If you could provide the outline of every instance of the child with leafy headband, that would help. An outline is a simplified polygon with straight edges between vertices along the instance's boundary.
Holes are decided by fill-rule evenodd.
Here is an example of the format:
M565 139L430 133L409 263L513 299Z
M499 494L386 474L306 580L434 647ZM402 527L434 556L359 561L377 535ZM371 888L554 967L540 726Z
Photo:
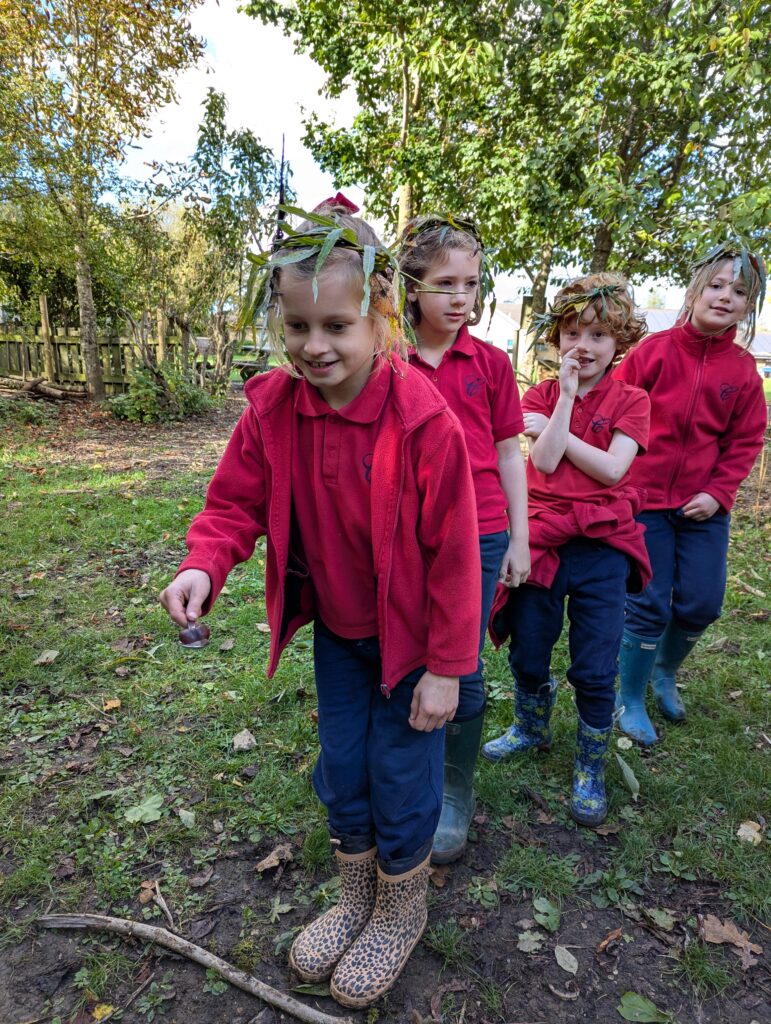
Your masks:
M763 260L741 244L718 245L695 263L681 313L671 329L651 335L624 359L614 376L648 391L652 403L651 435L647 454L633 465L632 480L647 495L640 517L655 577L644 593L629 597L620 662L620 728L643 745L652 745L658 736L645 706L649 681L663 718L681 722L687 714L676 684L676 673L705 629L720 616L726 582L730 513L739 485L746 478L763 444L767 415L761 379L751 355L737 344L737 327L742 327L745 348L752 341L757 313L763 304L766 276Z
M484 251L473 224L438 215L418 217L407 225L401 240L398 260L405 282L407 312L416 340L408 356L412 366L432 382L461 422L465 433L476 494L479 542L482 570L482 597L479 624L479 661L473 672L461 677L458 710L446 729L443 809L433 844L432 861L440 864L456 860L464 851L475 805L472 781L481 738L486 701L481 653L497 581L513 588L526 581L530 565L527 531L527 499L524 464L518 436L524 427L518 392L511 363L505 353L472 335L468 329L481 320L482 304L491 282L484 260Z
M531 444L527 472L532 570L527 584L498 597L490 631L498 644L510 635L509 660L515 683L514 722L502 736L485 744L482 754L493 762L533 748L545 750L551 746L550 719L558 687L550 669L551 652L562 631L565 599L569 623L570 667L566 675L573 686L578 715L570 812L576 822L590 826L600 825L608 813L603 771L613 723L615 680L627 589L640 590L651 576L641 528L633 518L640 505L637 492L629 486L629 469L636 455L647 446L650 403L644 391L613 379L611 370L618 357L641 337L645 329L625 278L612 274L596 274L577 279L559 292L549 312L536 320L536 337L542 335L561 352L559 379L543 381L526 392L523 399L525 433Z
M249 558L259 535L267 535L265 594L271 637L269 676L275 671L281 652L299 627L313 621L320 752L312 780L326 811L341 880L341 899L296 938L289 956L294 971L307 983L331 978L331 995L346 1007L366 1006L392 987L424 930L430 850L441 807L444 726L458 704L458 677L476 667L480 572L473 487L461 428L439 394L398 356L402 343L394 260L365 223L340 196L316 209L296 230L287 224L271 255L258 256L243 317L247 324L267 312L272 343L284 365L247 381L247 406L208 489L206 503L186 536L190 553L160 598L176 623L186 626L210 609L232 566Z

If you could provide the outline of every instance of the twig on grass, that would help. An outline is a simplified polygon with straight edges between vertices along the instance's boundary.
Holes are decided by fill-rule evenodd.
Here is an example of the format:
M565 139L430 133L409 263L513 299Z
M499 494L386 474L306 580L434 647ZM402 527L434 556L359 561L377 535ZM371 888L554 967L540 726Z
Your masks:
M103 930L152 942L194 961L215 972L233 985L258 997L264 1002L281 1010L308 1024L353 1024L351 1018L335 1017L309 1007L290 996L262 982L197 945L162 928L124 919L92 914L55 914L41 917L38 922L44 927L58 929L69 928Z

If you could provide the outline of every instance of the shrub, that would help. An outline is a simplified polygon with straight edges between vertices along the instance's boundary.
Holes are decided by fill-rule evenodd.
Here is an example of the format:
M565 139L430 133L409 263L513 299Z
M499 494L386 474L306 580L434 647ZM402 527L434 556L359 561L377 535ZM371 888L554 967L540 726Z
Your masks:
M145 367L137 367L129 381L128 392L108 399L108 405L113 416L133 422L149 422L179 420L214 408L216 401L181 371L171 366L161 366L157 375Z

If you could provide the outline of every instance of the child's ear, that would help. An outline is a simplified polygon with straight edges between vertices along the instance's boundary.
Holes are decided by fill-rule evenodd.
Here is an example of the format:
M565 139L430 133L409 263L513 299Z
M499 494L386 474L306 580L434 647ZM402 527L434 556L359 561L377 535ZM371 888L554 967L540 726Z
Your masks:
M413 302L418 302L417 292L413 286L407 288L405 293L408 301Z

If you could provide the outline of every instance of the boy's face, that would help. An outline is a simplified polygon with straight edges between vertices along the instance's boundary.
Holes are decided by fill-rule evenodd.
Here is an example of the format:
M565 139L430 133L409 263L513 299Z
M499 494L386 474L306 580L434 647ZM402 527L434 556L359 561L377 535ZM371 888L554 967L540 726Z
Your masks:
M701 293L693 301L690 318L693 326L703 334L713 334L722 333L746 317L748 309L748 292L742 275L734 276L732 259L726 259L717 266L714 274Z
M579 387L582 394L588 391L602 378L614 359L617 346L616 339L609 333L610 329L606 321L598 319L596 311L589 306L582 314L580 320L575 317L566 320L560 324L559 339L560 356L564 358L569 352L579 363Z

